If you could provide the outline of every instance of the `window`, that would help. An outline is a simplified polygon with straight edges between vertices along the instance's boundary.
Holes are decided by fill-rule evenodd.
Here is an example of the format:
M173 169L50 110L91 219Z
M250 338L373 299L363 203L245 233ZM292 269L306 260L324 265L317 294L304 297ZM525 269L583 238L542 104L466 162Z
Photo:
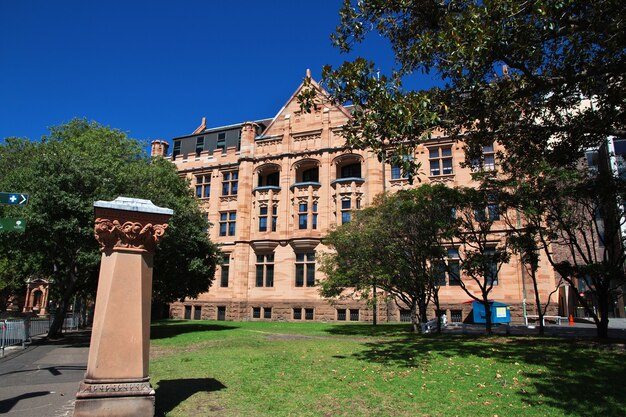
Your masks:
M201 320L201 317L202 307L198 305L197 305L195 306L194 307L194 320Z
M229 269L230 255L228 254L223 254L222 257L221 269L220 280L220 287L228 287L229 281Z
M483 146L483 170L495 170L495 155L494 148L493 144L491 145L487 145Z
M210 198L210 189L211 175L200 175L196 177L196 198Z
M344 224L350 222L351 218L351 201L349 198L345 198L341 200L341 223Z
M293 308L293 319L296 320L301 320L302 318L302 308Z
M443 261L437 261L432 263L432 271L434 282L439 286L446 286L446 267Z
M462 310L450 310L450 322L453 323L462 323Z
M268 205L263 205L259 207L259 231L264 232L268 231ZM277 205L272 206L271 225L271 231L274 232L276 231L277 223Z
M312 308L306 308L305 311L305 320L313 320L314 318L314 309Z
M317 229L318 209L318 203L314 202L309 206L308 202L301 201L298 205L298 228L302 230L309 227L308 219L310 214L311 220L310 228ZM311 210L308 210L310 206Z
M481 171L488 171L495 170L495 155L494 148L493 144L489 145L484 145L482 148L482 160L478 158L472 159L470 165L472 172Z
M257 254L256 267L256 287L273 287L274 279L274 254L272 253L270 254Z
M274 205L272 207L272 214L271 231L274 232L277 230L277 207L278 206Z
M205 221L204 233L208 233L209 227L210 226L208 218L209 216L208 212L203 212L202 214Z
M341 166L340 174L340 178L361 178L361 164L359 163L354 163L352 164L346 165L342 167Z
M498 266L495 260L496 251L494 247L491 249L486 249L484 253L485 259L485 281L487 285L491 285L498 286Z
M272 308L270 307L264 307L263 310L263 318L266 319L271 319L272 317Z
M224 172L222 182L222 196L233 195L237 195L238 189L238 171L233 171L229 172Z
M217 140L217 149L222 149L220 150L225 151L226 147L225 145L226 133L224 132L220 132L222 133L218 133Z
M318 167L314 167L303 171L302 174L302 182L319 182L319 169Z
M264 176L260 175L259 174L258 181L258 185L259 187L266 186L279 186L280 179L279 172L273 172Z
M172 156L172 160L175 160L178 155L180 155L181 151L181 141L179 140L175 140L173 143Z
M447 269L445 263L441 261L433 262L433 276L437 285L442 286L450 285L451 286L460 286L460 270L458 249L454 248L449 248L447 251Z
M492 222L500 219L498 199L496 193L489 193L487 196L487 202L486 206L479 206L474 209L474 214L476 221L480 222L484 222L488 221Z
M392 165L391 170L391 178L392 180L397 179L405 178L405 176L402 176L402 170L400 166L398 165Z
M460 265L458 249L454 248L450 248L447 250L448 274L448 281L450 286L460 286Z
M430 176L448 175L453 174L452 146L442 146L440 147L429 148Z
M397 164L392 164L391 169L391 179L393 180L404 179L409 179L410 175L410 174L405 172L404 174L402 171L402 166ZM402 158L404 161L413 159L408 155L404 155Z
M346 309L337 309L337 320L340 321L346 321Z
M204 136L202 136L196 138L196 146L195 151L196 157L199 157L201 153L204 149Z
M268 207L265 205L259 207L259 232L263 232L267 231L268 211Z
M184 319L187 320L191 320L192 310L192 306L187 305L185 306L184 307Z
M217 320L222 321L226 320L226 307L224 306L218 306L217 309Z
M400 312L400 322L411 322L411 310L407 309L401 309Z
M296 273L295 286L298 287L311 287L315 286L315 252L309 252L305 253L296 253Z
M236 211L232 211L228 212L220 212L220 223L219 236L234 236L236 229Z
M351 309L349 310L350 316L350 321L359 321L359 309Z
M260 319L261 315L261 308L259 307L253 307L252 310L252 318Z
M308 223L308 203L304 202L300 202L299 205L298 211L299 213L298 217L299 221L299 229L307 229Z
M500 219L499 212L499 207L497 194L492 192L487 195L487 214L490 221L495 221Z

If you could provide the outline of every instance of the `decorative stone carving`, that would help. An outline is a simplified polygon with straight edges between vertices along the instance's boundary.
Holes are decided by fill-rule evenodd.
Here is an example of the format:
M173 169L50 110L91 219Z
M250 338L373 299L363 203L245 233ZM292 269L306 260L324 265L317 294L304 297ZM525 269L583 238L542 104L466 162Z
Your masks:
M81 382L78 389L77 398L98 398L104 395L107 397L140 395L153 395L156 393L148 381L144 380L137 380L139 381L122 383L117 381L111 382L102 382L92 383L85 381Z
M97 218L95 221L95 237L103 251L118 249L141 249L149 251L153 251L156 245L164 234L168 227L168 224L143 224L139 222L129 221L122 223L117 220L111 220L103 218Z
M322 130L318 130L291 134L294 141L299 141L312 140L321 139L321 134Z
M454 175L447 175L449 176L431 177L429 178L430 182L434 184L438 183L443 184L450 183L454 182Z

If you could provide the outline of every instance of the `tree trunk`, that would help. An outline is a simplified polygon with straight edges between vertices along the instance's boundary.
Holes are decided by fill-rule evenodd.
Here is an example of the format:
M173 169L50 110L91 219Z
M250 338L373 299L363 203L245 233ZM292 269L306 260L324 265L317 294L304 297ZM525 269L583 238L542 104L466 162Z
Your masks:
M48 338L57 338L62 337L62 329L65 317L68 311L71 298L73 297L76 285L73 277L68 277L69 284L67 288L63 291L62 298L56 311L48 333Z
M607 288L602 288L601 290L597 291L599 316L599 320L595 320L597 328L597 337L603 339L608 339L608 311L610 299L610 294Z
M412 329L413 333L419 333L420 329L419 321L417 315L417 306L415 302L411 307L411 317Z
M377 292L376 281L374 281L373 286L373 325L376 326L377 324Z
M483 304L485 308L486 327L486 331L487 335L491 335L492 333L492 322L491 307L488 300L488 297L483 297Z
M531 277L533 285L533 289L535 294L535 298L536 308L538 313L539 327L539 335L544 337L545 333L545 329L543 317L544 317L543 310L541 306L536 276L536 272L537 268L536 265L531 265Z
M436 315L437 321L437 333L440 334L442 330L442 318L437 313L441 311L440 306L438 294L438 288L433 289L433 302L435 306Z

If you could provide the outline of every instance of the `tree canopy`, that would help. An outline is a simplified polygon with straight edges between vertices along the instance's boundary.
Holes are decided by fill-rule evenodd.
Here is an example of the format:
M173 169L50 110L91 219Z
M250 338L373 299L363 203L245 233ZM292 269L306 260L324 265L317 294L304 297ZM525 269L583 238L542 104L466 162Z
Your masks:
M327 277L320 282L321 294L326 297L344 296L349 289L368 299L376 288L381 289L403 308L410 310L415 332L418 328L418 322L427 322L427 309L430 302L435 298L439 283L437 266L446 254L442 243L452 232L453 220L451 216L455 202L452 196L455 191L442 185L433 186L426 184L416 189L399 192L388 197L381 196L373 206L356 212L353 220L330 232L324 242L336 251L322 257L322 269Z
M391 42L397 67L392 73L379 76L377 64L360 57L337 68L324 67L322 83L336 101L355 104L354 118L345 129L350 145L382 150L385 144L415 145L428 138L434 128L442 128L450 135L462 134L470 152L478 153L482 145L497 141L505 147L508 162L517 167L543 159L560 164L571 164L589 147L599 146L608 135L626 136L626 83L624 78L626 59L626 4L618 0L583 1L579 0L544 0L534 1L498 0L482 1L460 0L380 0L355 1L345 0L340 12L341 21L332 37L334 44L343 52L349 52L356 43L366 42L368 33L380 34ZM441 79L440 86L424 91L405 90L402 85L416 73L433 74Z
M580 162L589 149L603 149L608 161L607 138L626 138L626 3L618 0L541 0L533 1L501 0L344 0L340 13L340 23L331 39L342 52L350 52L357 43L367 42L368 35L378 35L388 39L393 50L395 69L381 76L378 65L361 56L336 68L324 66L321 84L329 92L330 101L353 104L353 117L342 130L349 146L372 149L381 158L415 172L419 164L403 157L437 133L464 142L468 161L482 160L484 146L497 145L497 175L510 190L521 190L520 183L533 183L551 177L554 182L566 177L571 188L588 190L587 201L595 201L603 224L622 225L623 211L617 204L625 198L619 179L611 169L599 174L598 181L610 187L588 187L587 166ZM607 305L598 305L623 292L623 240L614 238L601 257L580 256L581 233L601 233L597 226L581 232L573 222L560 222L558 226L569 229L557 236L545 221L550 215L550 206L534 202L556 202L563 208L576 206L578 196L537 186L527 195L517 200L519 212L541 220L532 227L546 239L542 247L545 256L550 257L553 242L569 247L570 258L558 270L561 274L580 275L585 270L604 270L603 277L610 285L598 282L598 291L607 294L593 301L603 315ZM404 88L421 73L439 78L438 86L422 91ZM309 109L327 98L306 90L299 97L303 109ZM606 337L606 321L605 317L597 322L599 335ZM569 280L575 291L580 292L575 280Z
M63 317L73 296L80 293L94 294L98 274L100 255L94 235L93 203L97 200L112 200L120 195L153 200L154 204L174 209L174 214L170 220L170 228L157 249L154 273L154 299L165 302L189 296L195 296L208 289L213 279L218 251L217 247L209 241L206 232L208 224L200 212L187 183L179 177L174 166L162 158L151 159L138 141L129 138L121 131L81 119L76 119L64 125L51 128L50 134L38 142L12 138L6 139L0 147L0 186L2 190L30 194L29 204L25 206L6 206L1 208L3 217L18 217L27 220L26 232L18 238L9 233L0 233L0 255L24 274L53 278L53 297L59 304L57 317ZM58 331L52 324L51 333Z

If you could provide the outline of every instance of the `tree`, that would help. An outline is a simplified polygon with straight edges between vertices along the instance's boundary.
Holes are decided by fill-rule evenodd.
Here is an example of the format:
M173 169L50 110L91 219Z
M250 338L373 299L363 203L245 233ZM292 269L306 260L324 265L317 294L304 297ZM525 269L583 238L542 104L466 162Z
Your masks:
M170 221L170 227L155 258L154 293L156 299L170 301L187 296L194 296L210 287L217 259L217 247L208 241L205 230L209 226L202 216L185 181L179 178L173 165L162 159L151 160L137 141L128 138L123 132L77 118L64 125L51 128L50 135L42 138L41 142L30 142L20 139L9 139L0 147L2 155L12 156L0 161L1 189L30 194L28 206L3 208L3 214L17 216L27 219L27 228L22 239L15 239L8 234L0 235L0 253L7 257L12 249L12 261L32 273L46 276L54 279L53 294L58 303L49 336L58 335L73 296L81 292L94 293L98 274L100 254L94 235L93 203L97 200L111 200L120 195L151 199L155 204L170 207L176 212Z
M353 119L345 125L344 134L350 146L373 149L382 159L390 150L400 155L429 139L435 128L465 142L468 160L481 159L482 146L498 143L502 152L498 153L499 173L507 180L534 182L543 170L570 170L570 175L578 175L579 163L586 150L602 148L608 137L626 137L626 65L626 3L616 0L586 1L578 0L521 2L514 0L471 1L467 0L345 0L340 12L341 21L332 37L334 44L343 52L350 52L354 45L365 41L368 33L377 33L390 41L398 68L387 75L378 75L378 65L363 58L358 58L335 69L329 66L324 67L322 83L334 101L354 104ZM402 88L417 73L435 74L439 79L439 85L426 91L413 91ZM620 224L613 197L604 200L603 207L607 223ZM621 239L614 239L608 263L623 268ZM323 98L306 91L300 97L304 109L310 108ZM550 201L555 197L537 190L531 200ZM618 178L607 174L607 183L617 187ZM418 169L414 164L409 164L408 169ZM615 187L608 195L615 196Z
M536 176L534 181L524 183L515 194L519 202L520 211L536 234L541 248L548 260L564 281L570 285L577 300L596 324L598 337L608 338L608 326L609 306L623 295L621 288L624 284L624 264L626 257L624 250L624 236L621 231L625 221L623 207L619 202L626 194L626 184L613 176L600 173L596 175L581 170L561 169L545 167L541 176ZM539 200L534 198L538 192L553 198ZM565 252L566 257L558 255Z
M485 310L486 328L487 335L492 333L492 321L489 295L494 286L498 284L498 275L502 265L508 263L510 256L510 249L507 243L506 236L507 232L499 222L502 209L500 199L495 195L493 190L466 188L460 188L456 190L457 194L456 220L454 234L449 237L449 245L460 247L459 256L461 273L459 282L461 287L469 297L482 304ZM467 283L479 288L479 294L475 294Z
M351 222L340 226L328 235L324 242L336 251L323 257L321 270L326 273L326 278L320 282L321 294L326 297L339 297L348 287L367 298L374 284L397 302L409 308L411 312L413 331L418 332L420 322L428 321L428 306L438 288L438 272L436 266L444 257L442 239L451 232L452 220L451 215L453 206L449 196L451 190L441 185L424 185L414 190L401 191L389 197L379 197L373 206L357 212Z
M379 76L376 64L360 57L335 69L327 65L323 72L323 83L334 100L355 104L354 118L347 127L346 135L350 144L380 150L381 138L396 143L418 143L426 139L434 127L447 129L450 134L462 134L471 151L476 152L480 146L497 140L505 147L507 158L516 164L534 162L538 156L555 163L566 163L577 159L586 148L599 146L608 135L625 136L626 86L624 81L626 5L618 0L588 2L580 0L519 2L515 0L472 1L466 0L371 0L354 2L345 0L340 12L341 22L332 36L333 43L343 52L349 52L356 43L364 42L369 32L377 33L390 41L398 68L388 76ZM441 79L439 87L420 92L403 90L403 83L419 72L434 73ZM306 91L302 97L305 107L312 104L315 96ZM581 98L590 99L581 107Z

